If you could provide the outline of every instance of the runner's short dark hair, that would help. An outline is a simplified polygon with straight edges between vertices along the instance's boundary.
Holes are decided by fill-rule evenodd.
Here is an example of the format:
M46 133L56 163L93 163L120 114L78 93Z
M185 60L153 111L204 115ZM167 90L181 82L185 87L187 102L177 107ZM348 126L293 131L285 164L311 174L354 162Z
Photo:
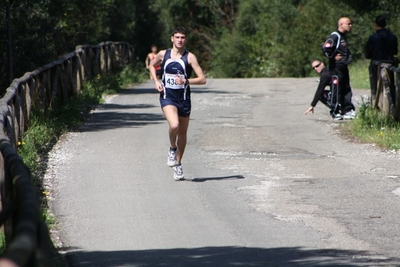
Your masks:
M187 32L185 28L183 27L179 27L175 28L172 32L171 36L172 36L177 33L180 33L185 35L186 36L187 36Z

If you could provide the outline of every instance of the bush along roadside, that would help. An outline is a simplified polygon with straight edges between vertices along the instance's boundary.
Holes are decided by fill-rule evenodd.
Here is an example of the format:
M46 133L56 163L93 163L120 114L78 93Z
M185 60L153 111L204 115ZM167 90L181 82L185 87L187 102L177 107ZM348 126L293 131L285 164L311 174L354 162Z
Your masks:
M47 154L62 134L77 127L84 122L85 117L94 106L103 102L106 95L119 93L125 84L133 84L143 82L145 76L144 71L138 73L132 66L128 66L117 75L102 76L98 75L95 79L85 82L83 88L78 95L64 106L57 110L53 110L50 114L45 115L40 111L32 111L32 115L29 124L29 128L24 135L22 139L18 144L18 154L22 157L24 162L30 169L33 175L34 184L40 189L40 179L46 170L46 166Z
M356 118L350 123L346 125L346 132L356 137L363 142L368 143L372 143L377 145L382 148L387 149L394 151L398 151L400 148L400 122L394 120L393 116L387 116L383 115L381 111L377 109L372 108L369 103L362 103L358 110Z
M29 128L18 143L18 153L31 171L32 175L32 181L37 191L42 214L42 218L47 224L50 230L56 225L56 218L49 212L48 199L50 192L47 192L43 184L43 178L47 168L47 164L48 154L59 138L63 134L78 127L85 121L85 117L94 106L103 102L105 95L117 94L122 90L124 86L130 86L145 81L148 77L148 75L142 66L136 67L131 65L126 67L117 75L110 75L104 76L98 75L95 79L85 82L83 87L80 93L66 105L45 115L42 111L32 110L29 124ZM5 250L4 235L1 230L0 237L0 256Z
M94 106L103 102L103 96L113 94L120 92L125 84L133 84L143 82L145 75L144 71L138 73L133 66L127 66L122 72L117 75L104 76L98 75L95 79L85 82L83 88L76 98L68 102L69 103L58 110L52 111L49 115L45 116L37 111L33 111L32 114L29 128L24 135L18 146L18 152L24 162L32 172L33 182L38 190L44 214L47 208L46 197L48 192L44 191L42 184L41 177L43 177L47 167L47 155L62 134L77 127L84 122L85 117ZM45 215L44 218L51 218L51 216Z

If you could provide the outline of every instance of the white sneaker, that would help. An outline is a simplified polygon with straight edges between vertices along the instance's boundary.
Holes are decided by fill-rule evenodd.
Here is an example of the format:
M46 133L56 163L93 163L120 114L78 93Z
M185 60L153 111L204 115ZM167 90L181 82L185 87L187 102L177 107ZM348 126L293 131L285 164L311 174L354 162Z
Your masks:
M339 114L333 114L332 117L334 121L341 120L343 120L343 116Z
M170 168L171 167L175 166L176 162L176 149L172 149L170 148L168 152L168 155L167 164Z
M354 119L356 114L354 110L350 110L352 111L349 111L343 115L343 119L350 120L350 119Z
M174 179L177 180L183 180L184 178L183 170L181 164L173 166L174 174Z

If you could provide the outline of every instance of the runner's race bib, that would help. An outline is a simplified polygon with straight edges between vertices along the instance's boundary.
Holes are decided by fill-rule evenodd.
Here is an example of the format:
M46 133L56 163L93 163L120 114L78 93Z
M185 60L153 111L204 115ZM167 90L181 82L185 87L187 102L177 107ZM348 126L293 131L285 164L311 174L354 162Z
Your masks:
M178 78L177 74L170 74L166 73L165 76L165 87L169 88L170 89L184 89L185 87L185 85L183 84L178 84L176 83L176 79ZM186 77L183 75L178 75L184 79Z

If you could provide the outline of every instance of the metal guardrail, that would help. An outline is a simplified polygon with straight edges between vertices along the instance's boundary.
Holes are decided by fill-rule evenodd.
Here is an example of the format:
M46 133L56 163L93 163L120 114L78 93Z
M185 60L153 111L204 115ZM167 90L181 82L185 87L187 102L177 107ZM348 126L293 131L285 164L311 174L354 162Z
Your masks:
M82 89L84 81L95 77L100 74L110 73L121 69L129 63L133 62L133 49L130 44L123 42L105 42L95 46L87 45L77 46L74 52L70 53L55 61L32 72L25 73L21 78L15 79L7 89L6 94L0 100L0 165L1 199L2 208L0 214L0 224L3 225L7 249L4 256L0 261L0 267L5 265L2 260L7 259L19 267L43 266L48 267L54 266L52 262L52 254L54 250L46 224L40 218L39 200L31 180L31 172L16 152L17 144L28 127L32 109L49 112L67 103L70 98L77 95Z
M371 84L371 104L373 108L377 108L381 110L384 115L388 116L392 116L396 121L400 121L400 69L394 66L393 64L398 64L397 62L393 62L389 63L380 61L372 61L372 64L375 68L372 74L374 79L377 83L374 89L375 84Z

